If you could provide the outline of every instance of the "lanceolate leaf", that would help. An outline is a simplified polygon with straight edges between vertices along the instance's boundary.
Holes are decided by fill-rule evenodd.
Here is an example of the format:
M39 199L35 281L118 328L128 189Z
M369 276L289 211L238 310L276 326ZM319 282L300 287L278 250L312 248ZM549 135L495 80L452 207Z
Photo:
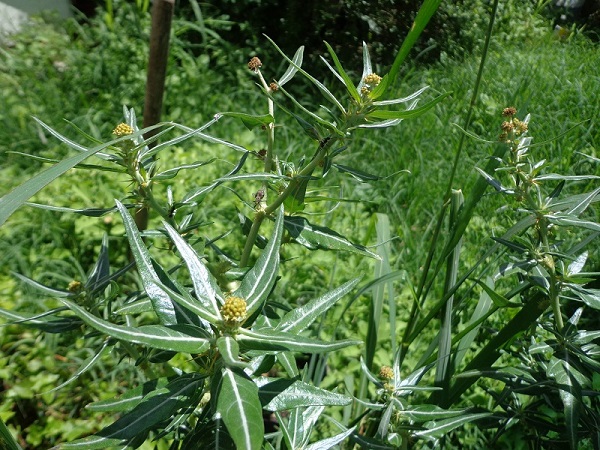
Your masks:
M350 94L357 103L360 103L361 100L360 95L357 89L352 81L345 71L332 47L326 42L325 43L329 53L333 60L339 75L343 81L349 94Z
M260 309L274 285L278 273L279 263L279 249L283 232L283 208L280 208L275 224L273 235L265 248L257 260L253 268L249 270L242 280L240 285L233 295L245 299L247 304L247 314L250 318L254 312Z
M269 124L273 122L274 118L270 114L260 115L251 115L243 113L235 112L223 112L218 115L223 116L237 118L241 120L247 128L251 130L258 126L264 126Z
M188 268L194 287L195 292L199 302L213 323L221 319L217 298L223 298L216 281L201 261L194 249L180 236L178 232L167 223L163 223L169 235L175 244L181 256Z
M258 388L254 382L241 373L236 372L229 368L224 368L220 385L218 390L216 408L236 445L237 449L254 450L261 450L264 434L264 426L261 406L258 395Z
M297 72L297 67L301 67L303 59L303 54L304 46L300 46L296 52L293 58L293 62L288 68L284 74L278 79L278 84L280 87L290 81Z
M299 333L304 330L319 317L323 314L342 297L352 290L361 279L357 278L348 282L336 289L327 293L322 296L312 300L304 305L292 310L285 315L277 326L277 329L282 331Z
M263 408L270 411L281 411L288 410L300 407L313 406L327 406L332 405L343 406L351 403L352 398L347 396L331 392L327 390L321 389L301 381L296 381L271 400L268 404ZM261 387L261 391L269 386L269 385Z
M426 429L424 430L415 432L414 434L419 437L423 437L433 439L437 439L441 438L449 432L467 423L491 416L491 413L478 413L476 414L465 414L458 417L436 421L429 422L425 425Z
M152 266L150 255L142 239L135 223L125 206L117 200L115 200L117 207L123 218L125 228L130 245L131 251L138 267L138 270L148 297L151 299L154 310L162 324L173 324L177 323L174 306L168 294L157 284L158 278L157 274Z
M292 351L308 353L321 353L333 351L352 345L359 345L363 341L348 340L327 342L298 335L294 333L290 333L274 330L264 330L256 331L241 328L237 337L238 343L245 348L250 349L279 352L280 351Z
M153 392L159 393L168 383L170 381L166 378L159 378L157 379L153 379L126 392L120 397L115 399L113 398L96 402L86 405L86 409L99 412L121 412L128 411L139 404L143 399Z
M75 329L81 326L81 321L79 318L71 317L64 317L56 318L48 317L48 315L58 312L66 308L62 307L42 314L35 314L5 310L0 308L0 316L1 316L27 327L35 328L48 333L61 333Z
M81 307L67 300L61 299L64 304L87 324L93 328L107 335L123 341L145 345L153 348L178 352L197 353L201 353L208 348L210 342L206 339L190 335L162 325L146 325L138 327L133 327L118 325L108 322L88 312Z
M333 447L341 442L349 436L355 431L356 427L353 427L335 436L328 438L323 439L307 446L304 450L327 450Z
M144 435L157 424L172 417L178 410L186 406L191 402L195 403L202 391L201 386L204 380L194 375L184 375L169 383L160 394L148 396L131 411L103 430L92 436L67 444L63 444L60 448L69 449L92 449L105 448L115 444L115 439L123 443L140 435Z
M17 273L13 273L13 275L30 286L44 294L50 296L59 298L63 298L68 297L73 295L72 293L66 290L61 290L52 288L44 285L30 278L23 275Z
M403 42L390 71L372 93L372 98L375 99L384 94L389 86L395 82L403 62L416 42L421 33L425 28L427 24L441 3L441 0L425 0L420 9L409 32Z
M48 126L36 119L39 123L62 141L71 146L75 146L82 152L61 162L28 180L0 199L0 225L1 227L12 213L26 202L30 198L51 182L81 162L116 142L122 140L122 138L117 139L90 149L86 148L74 143L68 139L52 130Z
M393 119L404 119L417 117L423 114L445 98L449 96L452 93L444 93L433 100L422 106L418 108L405 110L406 111L399 111L377 110L372 112L367 115L367 119L382 119L386 120Z
M578 439L577 431L582 404L581 399L581 386L577 378L584 378L578 371L567 362L557 358L552 357L548 366L547 371L548 376L554 379L560 385L559 392L560 397L563 403L565 419L570 446L573 450L577 449Z
M380 258L376 253L372 252L363 246L351 242L347 239L329 228L310 224L304 217L295 216L297 217L285 217L285 227L296 242L312 250L319 249L339 250L352 252L378 259Z
M170 179L174 178L178 174L180 170L190 169L194 169L214 162L217 158L213 158L207 161L198 162L184 165L173 168L160 173L152 177L152 180L155 181Z

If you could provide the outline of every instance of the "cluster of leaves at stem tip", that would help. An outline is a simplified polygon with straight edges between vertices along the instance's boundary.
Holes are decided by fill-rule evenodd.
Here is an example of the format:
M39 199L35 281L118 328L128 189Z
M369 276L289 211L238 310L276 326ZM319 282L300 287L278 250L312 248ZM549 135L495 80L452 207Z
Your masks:
M373 180L379 177L334 162L356 129L394 127L404 119L420 115L444 98L445 94L417 109L417 100L425 88L405 98L379 101L396 73L381 77L374 73L365 43L363 75L355 86L330 46L326 45L334 64L325 63L346 88L348 103L346 107L325 86L302 69L303 47L291 59L278 49L290 66L280 78L267 85L256 57L247 66L258 76L269 113L261 115L223 111L197 130L170 122L139 130L133 109L124 109L125 122L114 128L115 139L105 144L78 130L98 145L89 148L71 140L38 120L42 128L79 153L27 182L2 199L2 222L34 193L72 167L123 173L130 179L130 192L114 207L74 209L28 203L35 207L96 217L116 210L121 215L134 262L116 271L111 268L108 236L104 238L98 259L86 280L70 282L67 291L46 286L21 275L20 279L48 295L58 298L65 306L37 316L2 310L3 315L50 332L62 332L86 325L108 338L89 342L100 349L62 387L92 368L110 350L134 359L149 381L125 393L120 399L95 402L87 407L95 411L121 414L113 424L91 436L64 444L60 448L102 448L118 445L138 446L153 432L155 438L167 436L181 443L181 448L228 448L259 449L265 438L263 410L275 413L281 431L275 439L284 440L288 448L330 448L355 432L356 427L347 428L338 423L339 435L309 445L311 431L326 406L350 404L350 396L315 387L298 368L294 353L323 354L363 342L358 340L323 340L308 334L310 325L360 282L356 278L298 307L292 303L286 308L269 300L278 276L282 238L287 233L290 241L312 250L344 250L375 258L376 254L326 227L314 225L299 215L304 208L306 188L335 169L356 178ZM205 199L225 183L261 183L252 206L254 216L240 257L227 258L227 269L212 273L202 258L209 247L225 258L216 238L209 243L193 238L199 223L194 214ZM233 170L176 200L169 186L165 202L156 197L153 187L187 171L212 163L213 159L159 171L161 151L194 137L241 153ZM295 165L281 161L275 150L275 109L293 117L308 136L316 142L313 156ZM232 142L208 134L206 129L223 118L241 119L248 128L265 130L267 137L266 152L260 155ZM183 263L165 268L149 250L145 239L157 237L156 232L139 230L130 211L144 208L161 218L157 233L169 239ZM304 106L283 88L298 73L316 86L332 106L324 118ZM144 290L127 298L119 288L125 274L135 265ZM263 173L245 173L245 164L250 154L259 155L265 163ZM258 231L266 218L275 223L268 242L261 241ZM178 368L176 354L189 354L196 370ZM93 154L109 164L80 164ZM258 245L263 248L252 264L252 250ZM402 110L388 110L388 106L404 105ZM167 140L173 129L183 132ZM148 325L148 313L155 318Z

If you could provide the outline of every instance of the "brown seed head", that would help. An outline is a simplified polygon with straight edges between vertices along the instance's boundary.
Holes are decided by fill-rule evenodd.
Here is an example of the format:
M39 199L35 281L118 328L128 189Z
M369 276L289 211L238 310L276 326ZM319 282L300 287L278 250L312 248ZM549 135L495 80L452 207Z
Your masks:
M515 115L516 115L517 111L516 108L512 107L508 107L503 109L502 115L505 117L511 117Z
M255 56L248 62L248 68L256 72L262 65L262 63L259 58Z

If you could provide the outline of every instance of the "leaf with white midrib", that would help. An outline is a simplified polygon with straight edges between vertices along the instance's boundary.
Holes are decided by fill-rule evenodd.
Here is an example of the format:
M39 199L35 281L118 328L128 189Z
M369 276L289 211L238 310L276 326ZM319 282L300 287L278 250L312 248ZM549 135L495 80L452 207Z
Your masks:
M156 281L159 279L152 265L150 256L141 237L133 218L123 204L117 200L114 200L122 217L132 253L136 262L141 279L147 294L151 301L155 312L162 324L175 324L177 321L173 304L167 293L157 285Z
M306 329L316 319L328 310L334 303L350 291L360 280L360 278L356 278L329 292L317 298L310 301L304 305L294 309L285 315L277 326L278 330L289 332L294 332L298 333Z
M61 446L65 449L82 448L89 450L103 448L121 443L145 433L158 423L173 416L176 411L185 406L189 398L195 394L203 381L199 379L194 380L184 375L172 381L164 388L165 392L157 395L148 396L131 411L95 435Z
M220 320L221 316L217 299L217 295L223 296L219 292L217 284L213 277L204 265L195 251L179 234L176 230L164 221L163 223L169 235L175 244L181 256L188 268L195 292L202 307L207 311L208 317L204 317L214 322Z
M138 327L133 327L118 325L108 322L88 312L81 307L67 300L61 299L64 304L87 324L97 330L107 335L123 341L145 345L158 349L171 351L191 353L200 353L209 347L209 340L197 337L160 325L146 325Z
M242 280L240 285L233 295L245 299L247 303L247 313L249 317L259 308L266 299L274 284L278 273L279 261L279 248L283 231L283 208L280 208L275 224L273 235L265 248L257 260L253 268L249 270Z
M243 375L228 368L224 368L218 392L217 405L217 411L221 416L226 427L237 448L247 450L260 450L264 436L264 426L261 407L258 395L258 388L254 382Z

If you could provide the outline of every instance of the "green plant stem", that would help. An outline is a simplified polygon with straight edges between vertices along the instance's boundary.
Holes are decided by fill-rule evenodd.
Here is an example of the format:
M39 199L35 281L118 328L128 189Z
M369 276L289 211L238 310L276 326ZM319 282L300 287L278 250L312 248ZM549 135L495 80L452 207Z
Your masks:
M298 186L301 181L307 177L310 177L315 169L323 160L328 150L337 139L331 138L323 144L320 144L317 153L307 166L302 169L289 183L285 190L280 193L275 200L262 211L258 212L255 217L250 231L248 235L240 261L240 267L246 267L260 227L265 217L275 212L280 205L291 195Z

